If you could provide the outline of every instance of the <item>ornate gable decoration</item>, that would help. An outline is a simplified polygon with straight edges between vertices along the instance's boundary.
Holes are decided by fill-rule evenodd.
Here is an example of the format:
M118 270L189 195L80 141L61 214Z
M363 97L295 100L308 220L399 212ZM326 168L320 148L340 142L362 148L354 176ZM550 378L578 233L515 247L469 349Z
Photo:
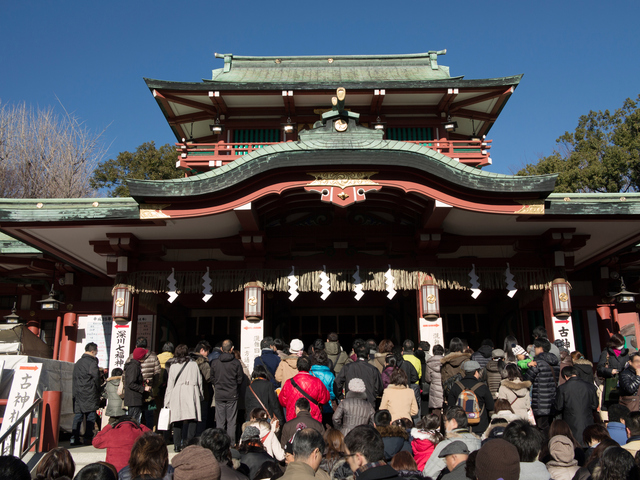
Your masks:
M380 190L381 186L369 178L379 172L321 172L319 173L308 173L308 175L314 176L316 179L305 186L305 190L309 192L317 192L321 194L321 201L334 204L341 207L346 207L354 203L366 200L366 193Z

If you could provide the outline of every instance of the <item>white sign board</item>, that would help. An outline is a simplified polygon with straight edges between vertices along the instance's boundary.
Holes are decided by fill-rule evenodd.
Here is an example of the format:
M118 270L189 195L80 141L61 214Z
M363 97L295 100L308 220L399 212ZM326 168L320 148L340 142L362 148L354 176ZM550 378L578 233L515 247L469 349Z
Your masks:
M117 322L112 322L112 326L110 350L109 364L109 376L114 368L124 368L125 361L129 357L131 337L131 321Z
M84 354L86 344L92 342L97 344L98 352L97 356L100 368L106 368L108 365L110 344L111 340L112 321L111 316L103 315L80 315L78 318L78 332L75 357L76 361Z
M16 422L33 404L36 397L36 392L42 368L42 364L29 363L19 364L15 370L10 392L8 399L2 424L0 427L0 437L6 433ZM20 443L22 432L26 425L27 431L27 435L31 435L28 423L28 417L16 431L16 442L13 455L19 455ZM9 455L9 442L7 442L2 455Z
M241 357L242 360L248 368L250 372L252 372L255 358L261 355L261 351L260 344L264 335L264 320L256 321L243 320L241 322L241 341L240 339Z
M137 321L137 328L136 339L142 337L146 338L148 347L147 348L151 351L155 351L153 341L155 337L154 333L155 327L155 315L139 315Z
M555 317L552 317L554 341L559 339L563 341L565 347L571 352L576 350L576 346L574 338L574 334L571 317L561 320Z
M419 325L420 341L425 341L429 343L432 349L434 345L440 345L444 347L443 322L441 317L433 321L420 318L419 321Z

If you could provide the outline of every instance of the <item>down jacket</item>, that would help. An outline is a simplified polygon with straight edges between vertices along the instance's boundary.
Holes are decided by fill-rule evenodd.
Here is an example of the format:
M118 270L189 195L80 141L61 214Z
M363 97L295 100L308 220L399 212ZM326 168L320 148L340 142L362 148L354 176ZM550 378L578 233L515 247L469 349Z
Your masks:
M487 384L492 395L495 400L496 397L501 384L502 378L502 371L506 365L503 360L490 360L486 365L486 370Z
M621 395L628 396L633 396L637 394L640 387L640 376L636 374L636 371L630 366L621 371L619 378L619 382L622 389Z
M94 437L92 443L95 448L103 449L107 448L106 462L110 463L115 466L118 471L122 470L128 463L133 445L138 438L146 432L151 430L144 425L141 425L129 419L123 420L113 425L108 424Z
M293 386L292 379L296 384L317 402L310 401L311 409L311 416L320 423L322 420L321 410L318 404L322 405L328 403L330 399L330 395L322 380L313 376L308 372L302 371L291 379L286 381L282 388L279 398L280 403L286 410L286 420L287 422L296 417L295 406L295 401L304 396L298 389Z
M107 379L104 389L103 397L107 400L105 415L109 417L118 417L122 416L126 413L123 408L123 399L117 394L117 390L122 378L121 376L115 376Z
M492 347L489 345L482 345L478 350L471 355L471 360L474 360L478 362L482 368L485 368L490 360L492 359Z
M453 352L441 358L441 380L443 385L450 378L458 374L464 377L464 373L462 369L462 364L470 359L471 355L472 354L459 352Z
M420 430L412 427L410 436L412 440L411 443L413 454L415 460L419 471L421 472L435 449L438 442L438 439L434 432Z
M554 404L556 392L556 380L559 375L559 359L554 355L549 352L542 352L533 359L538 365L530 368L526 371L526 379L532 382L531 395L531 406L535 416L550 415Z
M95 411L100 407L100 388L101 384L97 358L85 352L75 364L73 370L73 381L72 385L74 413L83 413Z
M443 404L443 387L441 375L441 369L442 365L441 361L443 357L440 355L436 355L429 358L426 362L424 377L426 382L430 383L429 400L429 408L442 408Z
M531 408L531 399L529 390L531 386L531 381L513 381L506 379L501 381L501 384L498 393L497 399L506 399L510 404L515 414L519 416L521 419L528 420L528 412Z
M161 365L156 353L147 350L147 353L140 362L142 374L145 381L150 380L153 382L151 384L154 388L159 386L162 376ZM128 358L125 363L130 362L133 358L132 353Z
M368 401L365 393L351 391L347 394L345 399L339 404L333 416L333 421L334 427L340 431L345 436L355 427L361 425L373 425L373 418L375 414L375 410Z

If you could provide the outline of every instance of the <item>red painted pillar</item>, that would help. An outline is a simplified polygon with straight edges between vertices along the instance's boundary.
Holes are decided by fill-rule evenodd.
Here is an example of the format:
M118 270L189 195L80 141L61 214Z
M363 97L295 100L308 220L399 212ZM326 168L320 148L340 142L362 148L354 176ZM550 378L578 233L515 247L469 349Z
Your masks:
M62 316L58 315L56 321L56 325L54 341L53 354L53 360L58 360L59 356L60 343L60 339L62 324Z
M635 309L635 303L631 304L618 304L615 319L618 325L620 332L627 338L634 335L637 343L637 338L640 338L638 324L639 318L638 313Z
M40 452L46 452L58 446L61 403L61 391L43 391L43 405L40 438Z
M555 339L554 337L553 326L553 318L552 295L551 290L544 290L543 297L543 311L545 328L549 339L552 343Z
M59 360L75 363L75 353L77 338L77 317L75 313L66 313L64 316L62 338L60 348Z
M31 319L27 321L26 325L29 330L34 334L39 337L40 333L40 321L37 319Z

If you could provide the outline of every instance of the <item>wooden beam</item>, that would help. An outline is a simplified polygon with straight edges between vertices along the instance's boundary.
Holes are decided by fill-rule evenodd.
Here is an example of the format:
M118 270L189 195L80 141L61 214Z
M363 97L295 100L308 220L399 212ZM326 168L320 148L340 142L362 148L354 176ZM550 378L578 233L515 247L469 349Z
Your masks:
M260 229L258 216L254 210L251 203L242 206L234 209L234 213L235 213L240 223L241 227L241 231L252 232L259 231Z
M289 117L294 116L296 113L295 100L294 102L293 90L282 90L282 97L286 114Z
M457 96L460 90L458 89L449 88L443 96L438 104L437 108L439 112L445 112L449 111L451 104Z
M370 114L375 115L380 115L380 109L382 105L386 95L386 89L375 89L373 93L374 93L372 99L370 107Z
M507 90L503 90L499 91L491 92L481 95L456 102L452 103L450 108L451 112L453 112L460 108L479 103L499 97L511 95L515 89L513 87L509 87Z
M219 114L223 114L228 115L228 108L222 97L221 93L218 91L209 91L208 96L211 102L216 108L217 116L219 116Z
M187 99L177 96L166 94L165 93L164 97L167 101L175 103L200 110L207 112L213 115L217 115L217 112L215 108L213 108L206 104Z

